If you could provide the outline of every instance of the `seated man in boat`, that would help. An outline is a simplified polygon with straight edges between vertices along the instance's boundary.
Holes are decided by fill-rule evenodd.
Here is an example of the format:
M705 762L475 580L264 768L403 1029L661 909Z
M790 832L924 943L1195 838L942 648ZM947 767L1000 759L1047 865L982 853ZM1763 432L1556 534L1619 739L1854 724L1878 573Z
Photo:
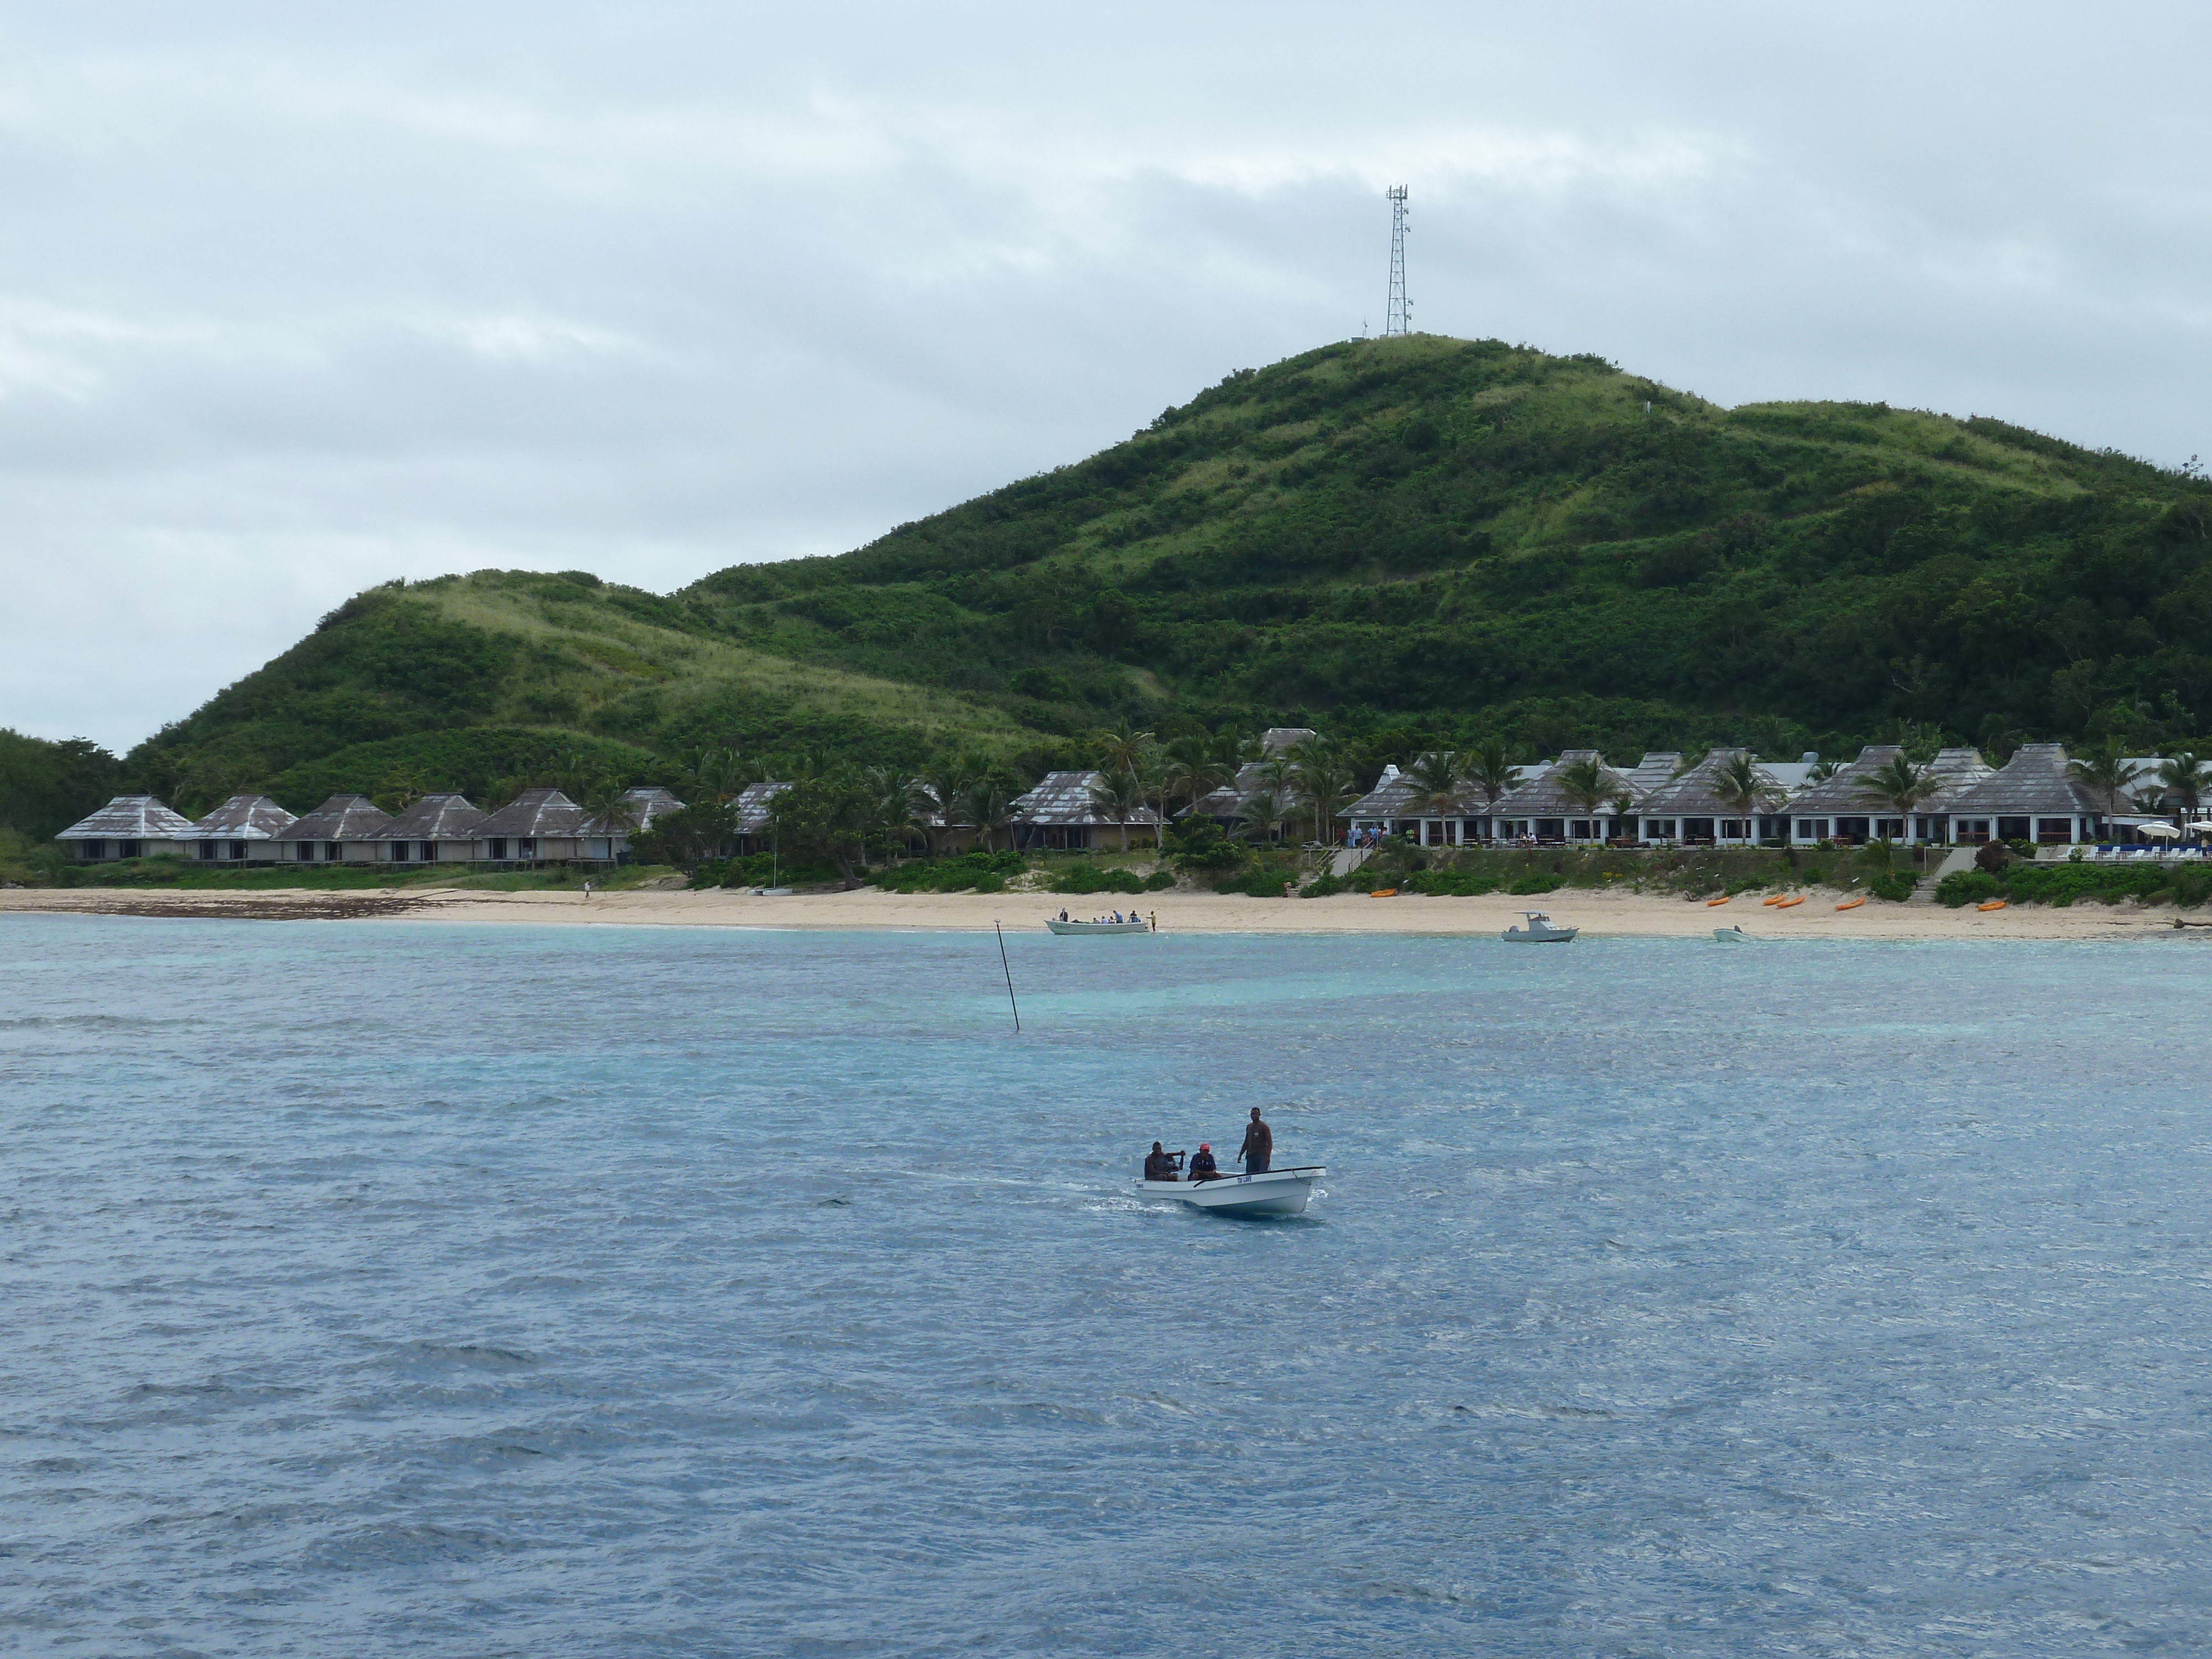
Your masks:
M1198 1152L1189 1160L1188 1170L1190 1181L1196 1182L1220 1178L1216 1159L1210 1148L1210 1143L1202 1142Z
M1174 1182L1179 1179L1175 1157L1165 1153L1160 1142L1156 1140L1145 1163L1144 1177L1146 1181Z

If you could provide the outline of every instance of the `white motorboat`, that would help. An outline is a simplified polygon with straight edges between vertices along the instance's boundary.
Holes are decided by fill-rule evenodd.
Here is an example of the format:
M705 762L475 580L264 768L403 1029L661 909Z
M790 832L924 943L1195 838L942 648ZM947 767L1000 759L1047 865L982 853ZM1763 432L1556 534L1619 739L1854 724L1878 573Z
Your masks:
M1570 943L1577 937L1579 929L1576 927L1561 927L1553 924L1547 913L1534 910L1522 912L1525 925L1507 928L1501 936L1506 942L1522 943Z
M1101 933L1145 933L1152 931L1150 924L1140 916L1120 922L1106 921L1074 921L1048 918L1046 924L1050 932L1057 935Z
M1297 1215L1304 1211L1316 1181L1327 1174L1325 1166L1300 1166L1250 1175L1227 1176L1200 1181L1136 1181L1138 1190L1145 1196L1170 1198L1215 1213L1246 1216Z
M1751 942L1755 937L1746 933L1740 925L1726 927L1716 927L1711 931L1715 941L1727 943Z

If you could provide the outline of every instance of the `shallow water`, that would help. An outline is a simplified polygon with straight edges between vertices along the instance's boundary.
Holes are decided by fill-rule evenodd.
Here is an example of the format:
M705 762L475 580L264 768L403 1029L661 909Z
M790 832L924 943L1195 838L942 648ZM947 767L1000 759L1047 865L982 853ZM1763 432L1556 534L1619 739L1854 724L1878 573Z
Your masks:
M2207 1441L2212 957L2191 941L1988 945L1583 940L1564 951L1412 939L1009 939L1024 1031L1016 1038L989 938L1 918L0 1650L98 1654L351 1653L2027 1654L2212 1647ZM1249 1105L1269 1107L1281 1162L1327 1162L1327 1195L1301 1220L1243 1224L1136 1201L1127 1184L1149 1140L1231 1148Z

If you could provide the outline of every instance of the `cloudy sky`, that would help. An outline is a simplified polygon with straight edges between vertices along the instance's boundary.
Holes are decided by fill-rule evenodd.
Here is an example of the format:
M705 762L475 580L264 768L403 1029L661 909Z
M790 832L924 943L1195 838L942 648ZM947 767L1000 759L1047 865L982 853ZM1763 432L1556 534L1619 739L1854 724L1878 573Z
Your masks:
M1411 188L1416 327L1597 353L1722 402L1832 396L1988 414L2174 465L2212 447L2212 226L2202 13L2185 6L1814 5L744 7L647 4L110 4L0 8L0 725L126 747L283 648L346 594L382 580L485 567L579 568L664 591L727 562L846 550L893 525L1113 442L1223 374L1381 325L1391 183Z

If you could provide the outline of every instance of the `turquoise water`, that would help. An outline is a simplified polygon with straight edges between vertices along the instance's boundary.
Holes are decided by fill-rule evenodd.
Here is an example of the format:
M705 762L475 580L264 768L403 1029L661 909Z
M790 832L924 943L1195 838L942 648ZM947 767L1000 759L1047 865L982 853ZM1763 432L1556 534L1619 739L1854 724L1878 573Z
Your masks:
M1438 939L1009 939L1025 1031L1015 1037L990 938L8 918L1 925L0 1648L94 1654L2051 1654L2212 1646L2208 1547L2211 955L2192 939L2103 945L1775 945L1589 940L1558 951ZM1248 1106L1268 1108L1281 1162L1327 1162L1326 1194L1299 1220L1243 1224L1136 1201L1128 1183L1149 1141L1231 1147Z

